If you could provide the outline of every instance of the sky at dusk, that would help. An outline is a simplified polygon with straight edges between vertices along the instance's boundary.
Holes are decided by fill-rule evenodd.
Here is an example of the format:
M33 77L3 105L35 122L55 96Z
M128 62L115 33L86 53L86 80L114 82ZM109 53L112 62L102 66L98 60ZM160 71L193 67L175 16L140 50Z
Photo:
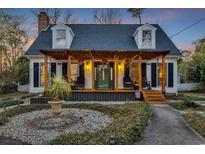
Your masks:
M184 28L194 23L203 18L205 18L205 9L153 9L147 8L149 9L145 9L144 13L142 15L142 22L145 23L155 24L159 24L165 32L166 32L168 36L171 36L179 31ZM184 49L188 48L192 49L193 47L192 43L198 39L204 36L205 36L205 20L203 20L203 21L195 25L189 29L173 38L172 39L175 44L180 48ZM7 9L8 12L19 15L23 15L24 16L26 20L25 21L24 26L29 35L36 36L37 36L37 19L33 14L31 10L32 9ZM68 10L72 12L72 18L78 21L78 23L84 24L88 24L93 23L92 18L92 14L93 16L94 9L76 9L72 8L74 9L62 9L63 14L64 13ZM139 22L135 19L131 17L131 16L127 11L127 9L119 9L119 12L122 19L122 23L125 24L134 24Z

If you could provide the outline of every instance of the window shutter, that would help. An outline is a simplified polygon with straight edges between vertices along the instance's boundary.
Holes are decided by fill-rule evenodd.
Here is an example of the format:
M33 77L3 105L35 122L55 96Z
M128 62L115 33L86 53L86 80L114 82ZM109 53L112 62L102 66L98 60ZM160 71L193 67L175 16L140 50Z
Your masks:
M130 74L129 68L130 70L129 65L130 64L126 64L125 67L124 76L127 80L129 77L129 72Z
M51 77L55 76L56 74L56 63L51 63Z
M39 87L39 63L33 63L33 86L35 87Z
M174 78L174 69L173 71L174 67L173 63L168 63L168 87L173 87L174 83L173 84Z
M67 63L62 63L62 75L64 79L67 79L67 66L68 68Z
M84 63L83 63L79 65L79 77L84 79Z
M152 87L156 87L156 76L157 78L156 73L156 63L151 63L151 83Z
M146 63L142 63L142 68L141 66L142 70L142 78L145 79L146 79Z

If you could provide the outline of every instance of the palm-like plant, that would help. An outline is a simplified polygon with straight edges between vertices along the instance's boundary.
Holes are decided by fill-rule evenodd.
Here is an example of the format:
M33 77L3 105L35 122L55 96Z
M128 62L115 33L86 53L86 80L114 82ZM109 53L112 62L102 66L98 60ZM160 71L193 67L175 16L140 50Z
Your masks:
M64 98L64 96L69 96L71 93L71 87L70 83L69 83L61 77L55 76L54 76L52 80L51 84L48 88L47 91L47 95L51 97L55 100L60 100Z
M132 17L137 18L139 18L139 22L141 25L142 21L141 16L144 11L144 8L130 8L126 11L132 14Z

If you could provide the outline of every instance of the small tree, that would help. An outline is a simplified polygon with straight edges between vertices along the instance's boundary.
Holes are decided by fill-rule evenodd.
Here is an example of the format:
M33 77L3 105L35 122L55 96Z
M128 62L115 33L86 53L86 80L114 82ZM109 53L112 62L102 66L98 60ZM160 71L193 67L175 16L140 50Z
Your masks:
M107 9L95 9L93 13L93 22L97 24L121 24L122 20L121 16L119 12L120 11L116 9L112 9L111 8Z
M126 11L130 13L131 13L131 14L133 18L138 18L139 20L140 25L142 22L141 16L144 11L144 8L130 8Z
M23 85L24 84L28 84L29 82L29 59L27 57L23 56L22 56L18 58L15 64L15 78L16 82L18 82Z

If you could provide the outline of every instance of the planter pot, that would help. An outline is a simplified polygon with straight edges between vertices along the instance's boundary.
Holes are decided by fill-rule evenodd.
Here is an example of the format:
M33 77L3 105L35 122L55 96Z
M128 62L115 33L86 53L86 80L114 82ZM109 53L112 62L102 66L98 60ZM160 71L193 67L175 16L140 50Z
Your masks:
M49 104L51 104L51 108L54 115L57 115L61 113L62 111L62 105L64 101L48 101Z

